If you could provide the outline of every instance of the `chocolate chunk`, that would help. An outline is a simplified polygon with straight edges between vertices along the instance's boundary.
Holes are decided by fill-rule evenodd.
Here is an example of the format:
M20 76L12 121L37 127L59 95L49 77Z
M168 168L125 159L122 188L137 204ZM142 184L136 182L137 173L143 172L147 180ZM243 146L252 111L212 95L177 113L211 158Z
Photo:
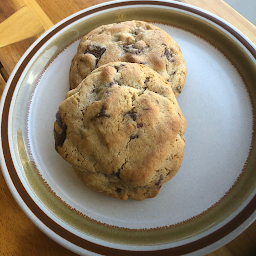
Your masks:
M63 128L65 124L63 122L59 112L57 112L55 118L56 116L56 120L58 124L60 127L61 128Z
M94 55L97 59L100 59L102 55L103 55L106 50L106 48L98 46L92 46L92 49L89 49L89 47L85 50L84 54L86 54L86 53Z
M119 179L120 177L120 172L123 167L122 165L122 167L118 169L119 170L115 173L115 177L116 175Z
M154 184L157 186L161 184L159 183L163 180L163 176L161 174L160 177L157 183Z
M164 54L166 57L169 62L172 57L172 50L167 48L165 48Z
M64 122L63 122L59 113L58 111L56 114L56 119L57 123L62 130L61 133L57 133L55 129L54 131L55 145L55 146L56 151L58 146L62 146L66 138L66 133L67 127Z
M136 36L142 31L137 29L132 32L134 36L135 35Z
M133 121L137 121L136 120L138 116L137 113L133 112L133 110L131 110L124 115L127 115L131 117Z
M145 78L144 84L146 84L150 81L150 77L146 77L146 80Z
M128 115L130 115L130 117L134 120L132 121L136 121L137 118L137 114L136 113L132 113Z
M120 178L119 175L120 177L120 172L122 168L123 167L119 168L117 172L113 171L112 171L111 175L113 176L117 176L116 177Z
M130 140L135 139L139 137L138 134L134 134L136 135L131 135L130 138Z
M118 193L121 193L122 189L120 188L116 188L116 190L114 190Z
M106 86L109 87L113 86L116 82L113 81Z
M105 117L109 118L111 116L109 115L108 115L105 113L106 109L103 105L99 113L92 118L91 120L93 120L99 118Z
M97 65L99 60L106 50L106 48L98 46L92 46L90 50L89 47L85 50L84 54L91 54L95 56L97 60L96 61L96 67Z
M117 171L115 174L119 179L120 177L120 171L123 170L124 167L127 162L127 160L125 160L125 161L122 165Z
M137 55L143 52L143 48L138 49L134 47L134 45L132 44L130 45L123 45L123 48L124 52L133 54Z
M180 87L182 86L178 86L176 89L177 92L180 93L181 93L182 88Z
M125 66L125 64L121 64L117 66L115 64L114 67L118 73L120 68Z
M66 138L66 129L63 129L61 134L57 133L54 129L55 144L55 150L56 148L56 151L58 146L62 146Z
M115 79L107 85L105 86L109 87L114 86L112 85L117 84L119 83L115 80L117 79Z

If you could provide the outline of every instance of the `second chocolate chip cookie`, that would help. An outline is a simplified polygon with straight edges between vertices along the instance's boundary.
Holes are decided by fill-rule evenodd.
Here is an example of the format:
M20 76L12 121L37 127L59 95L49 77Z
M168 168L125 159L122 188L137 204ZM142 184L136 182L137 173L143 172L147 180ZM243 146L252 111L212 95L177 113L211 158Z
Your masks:
M125 22L117 23L101 26L93 30L82 38L79 44L76 55L73 58L70 70L70 89L74 89L83 79L95 69L107 63L117 61L138 63L148 66L166 78L171 86L176 98L181 92L185 83L186 73L186 65L181 50L177 43L173 40L171 36L161 29L154 25L141 21L127 21Z

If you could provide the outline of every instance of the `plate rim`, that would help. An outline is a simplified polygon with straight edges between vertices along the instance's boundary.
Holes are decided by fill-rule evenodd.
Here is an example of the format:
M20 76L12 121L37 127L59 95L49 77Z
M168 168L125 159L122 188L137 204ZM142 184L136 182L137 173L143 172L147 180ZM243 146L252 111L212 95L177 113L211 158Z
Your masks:
M146 5L158 5L163 6L163 3L168 6L177 8L181 6L187 11L193 11L193 13L208 19L211 16L210 20L219 25L229 32L243 44L256 59L256 52L255 47L251 41L235 28L220 18L208 12L196 7L187 4L174 2L175 1L146 1L135 1L131 0L119 1L117 0L93 6L73 14L56 24L33 43L25 53L15 67L5 87L1 101L1 121L7 121L8 123L9 110L3 110L7 100L11 101L13 93L20 78L26 66L40 48L53 36L67 26L66 23L72 24L74 20L78 21L82 17L89 15L92 13L96 13L108 6L112 9L120 4L123 6L131 6L139 4ZM39 211L38 210L45 214L33 200L27 192L19 178L11 175L6 166L11 166L15 171L15 167L11 158L6 157L8 153L11 157L10 148L3 150L4 144L9 146L8 139L8 134L6 128L3 130L3 123L1 126L1 154L4 158L1 162L2 171L9 188L17 201L18 198L18 203L29 217L34 216L37 220L38 216L34 213ZM243 223L255 214L256 216L256 196L255 196L240 213L233 219L229 223L229 230L232 229L228 234L234 231L232 222L235 218L235 222L238 228ZM220 240L218 234L223 234L222 227L215 232L215 243ZM34 218L34 222L37 226L40 224L45 224L44 222L38 219L39 223ZM96 245L97 248L99 246L104 247L101 252L102 253L106 253L106 247L101 245ZM240 216L244 216L243 212L247 212L247 218L245 219ZM95 248L95 244L88 241L87 242L91 243L91 248ZM192 247L195 247L195 242L200 241L198 240L193 242ZM143 251L138 251L139 255L143 255ZM118 255L113 253L113 251L108 251L113 255ZM145 251L149 256L151 251ZM56 226L56 230L60 230L60 227ZM133 255L136 255L136 251L132 251ZM18 72L20 72L20 76L16 77ZM18 189L14 184L19 184ZM118 250L114 248L108 248L112 250ZM32 204L34 208L28 206ZM32 211L32 213L28 213L28 210ZM218 230L222 230L218 233L216 233ZM202 239L199 243L203 243ZM84 16L85 12L88 14ZM6 155L2 152L5 151ZM57 226L58 224L53 221ZM86 250L89 248L83 248ZM43 231L42 228L38 227Z

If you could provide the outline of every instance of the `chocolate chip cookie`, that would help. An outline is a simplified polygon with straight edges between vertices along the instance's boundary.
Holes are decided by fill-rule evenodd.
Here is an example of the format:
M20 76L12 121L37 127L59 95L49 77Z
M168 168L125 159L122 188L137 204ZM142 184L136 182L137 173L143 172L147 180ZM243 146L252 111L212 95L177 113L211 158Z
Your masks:
M75 89L68 92L65 99L60 105L54 126L55 134L55 146L58 153L67 161L72 164L74 170L79 178L89 187L96 191L115 198L125 200L129 197L136 200L155 197L159 192L162 185L168 181L178 172L183 158L185 143L184 135L186 127L186 121L178 104L175 95L165 78L147 66L135 63L114 62L102 66L90 73Z
M177 43L173 40L171 36L161 29L154 25L141 21L127 21L125 22L117 23L101 26L93 30L83 37L80 42L76 53L72 61L70 72L70 88L73 89L94 69L110 62L119 61L143 64L155 70L167 79L171 86L176 97L181 93L185 82L186 74L186 65L181 50Z

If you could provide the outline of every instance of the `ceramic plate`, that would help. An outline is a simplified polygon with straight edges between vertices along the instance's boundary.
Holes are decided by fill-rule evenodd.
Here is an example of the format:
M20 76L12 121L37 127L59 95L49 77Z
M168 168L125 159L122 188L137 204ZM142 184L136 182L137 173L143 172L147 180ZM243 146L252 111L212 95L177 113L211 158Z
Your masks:
M24 211L39 228L53 239L70 250L82 255L184 255L203 255L217 249L240 234L256 218L256 149L255 144L256 76L256 47L236 29L224 21L209 13L188 5L169 1L118 1L95 6L72 15L56 25L36 41L19 61L8 82L2 98L1 109L2 124L1 129L1 161L3 173L10 190ZM169 182L164 185L157 197L139 202L134 200L122 201L101 195L84 186L74 173L70 165L63 160L54 150L53 126L55 115L69 88L68 80L70 63L82 36L99 25L133 19L144 20L155 24L170 34L181 47L187 66L187 76L183 92L178 98L178 102L187 120L185 157L178 174Z

